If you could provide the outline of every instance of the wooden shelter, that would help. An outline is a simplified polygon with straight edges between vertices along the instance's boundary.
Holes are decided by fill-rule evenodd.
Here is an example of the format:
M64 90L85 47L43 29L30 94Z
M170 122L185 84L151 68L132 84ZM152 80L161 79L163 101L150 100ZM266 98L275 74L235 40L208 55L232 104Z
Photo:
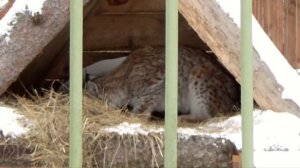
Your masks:
M68 75L68 28L69 14L68 1L46 1L44 5L43 12L37 19L32 19L32 16L24 15L22 17L15 26L10 35L10 41L8 45L3 36L0 40L0 48L3 53L0 57L0 62L5 63L0 66L0 94L4 93L11 84L18 79L26 86L34 86L39 85L47 79L66 79ZM101 59L118 57L128 53L135 48L147 45L164 45L164 34L165 30L164 17L164 1L160 0L154 0L150 1L142 0L106 0L102 1L90 0L85 0L84 41L84 66L88 65ZM188 1L180 0L180 12L182 15L179 22L179 36L180 44L198 48L207 51L211 50L215 53L219 60L232 74L240 82L239 57L239 29L217 4L215 0L199 1ZM282 87L277 81L267 65L260 61L258 53L254 51L254 66L255 71L254 86L254 96L256 101L262 108L271 109L277 111L289 111L299 116L300 106L292 100L282 98L282 90L277 88ZM254 11L259 11L260 7L258 1L254 1ZM12 89L21 88L16 85L12 85ZM298 7L299 3L292 3ZM255 12L260 17L261 13ZM269 33L272 35L272 28ZM275 43L280 46L280 42Z

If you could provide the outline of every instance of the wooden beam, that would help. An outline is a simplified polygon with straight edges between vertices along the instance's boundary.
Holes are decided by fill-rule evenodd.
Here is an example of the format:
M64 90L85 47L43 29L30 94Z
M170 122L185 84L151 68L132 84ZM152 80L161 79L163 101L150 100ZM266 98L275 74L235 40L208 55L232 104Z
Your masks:
M19 14L18 17L17 22L12 29L9 36L4 36L0 37L0 95L5 92L10 85L19 78L21 72L25 72L22 74L29 74L29 76L24 75L23 79L32 83L41 76L42 76L49 67L51 62L60 50L68 40L68 36L69 10L69 1L45 1L43 8L43 12L40 16L41 20L34 20L30 14ZM86 13L91 10L92 6L94 6L96 1L84 0ZM10 39L7 43L6 39L7 37ZM26 72L23 71L27 68Z
M240 64L240 30L232 20L220 7L215 0L188 0L190 1L183 0L179 0L179 11L186 19L192 28L196 31L198 35L211 49L217 56L219 60L233 75L239 83L241 81ZM276 81L275 76L271 71L267 64L261 61L259 54L253 49L254 88L254 98L260 107L264 109L270 109L274 111L288 111L300 117L300 107L293 100L287 99L282 99L282 95L283 87Z

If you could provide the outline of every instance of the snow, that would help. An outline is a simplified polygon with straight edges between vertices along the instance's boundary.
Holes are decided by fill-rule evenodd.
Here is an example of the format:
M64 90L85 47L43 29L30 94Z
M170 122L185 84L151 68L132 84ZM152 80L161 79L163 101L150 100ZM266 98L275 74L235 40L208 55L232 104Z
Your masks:
M263 150L267 151L272 150L300 150L300 119L292 114L285 112L273 112L269 110L266 111L256 110L253 112L254 120L254 150ZM214 136L218 136L223 137L229 139L234 142L238 149L242 149L241 138L241 116L237 115L219 123L213 123L207 126L210 128L213 128L219 132L212 134Z
M292 114L285 112L275 112L268 110L264 111L258 110L253 111L254 121L254 149L258 151L300 151L300 119ZM209 123L204 125L197 128L178 128L178 132L179 136L186 139L193 135L206 135L214 137L222 137L231 140L236 146L240 150L242 149L241 136L241 115L237 115L231 117L224 121L218 122ZM142 128L141 124L136 123L132 124L126 123L128 122L124 122L116 126L107 128L106 127L105 131L118 133L122 135L127 134L135 135L140 134L146 135L150 132L163 132L163 128Z
M264 111L256 109L253 113L254 119L254 163L256 167L300 167L300 159L298 159L300 152L300 119L292 114L285 112L275 112L268 110ZM241 115L235 115L223 121L204 124L204 125L194 128L178 128L178 138L188 139L193 135L205 135L217 138L223 138L231 140L240 151L242 148ZM147 135L150 133L163 133L164 129L162 128L143 128L141 124L136 123L132 124L125 122L119 125L111 127L105 129L105 131L117 133L121 135L127 134L134 135L140 134Z
M107 132L112 133L117 133L121 135L127 134L128 135L139 135L137 134L144 135L148 135L150 133L162 133L164 129L162 128L142 128L140 123L130 123L132 124L125 122L122 123L116 126L103 129Z
M300 74L300 69L296 69L296 71L298 74L299 76Z
M268 65L268 66L275 76L278 83L283 87L282 94L282 99L290 99L300 105L300 92L298 92L300 84L300 78L281 53L273 43L266 33L264 31L253 15L252 18L252 31L253 45L254 47L261 57L260 57L263 62ZM236 23L239 28L240 26L240 0L233 0L229 4L227 0L217 0L218 3L223 10L233 19L234 23ZM280 90L282 88L277 88ZM293 81L290 80L293 79Z
M34 3L32 3L32 0L16 0L13 4L9 11L6 14L0 21L0 36L6 35L6 40L8 43L10 39L9 38L10 32L13 26L16 24L17 20L17 14L31 14L31 15L37 12L40 12L38 13L42 14L42 9L43 5L46 0L34 0ZM2 3L2 1L0 1L0 6Z
M28 130L29 129L25 127L20 124L19 120L25 117L16 113L15 109L10 108L6 107L1 107L0 105L0 129L3 135L6 136L10 136L14 138L26 133Z
M264 111L260 110L256 110L253 112L254 120L254 163L256 167L300 167L300 159L298 159L300 152L300 119L292 114L285 112L275 112L268 110ZM188 139L193 135L204 135L219 138L223 138L231 140L240 151L242 149L241 130L241 115L236 115L222 121L216 122L209 122L206 124L193 128L178 128L178 138ZM26 134L29 128L20 124L20 119L25 119L24 116L18 114L15 109L0 106L0 129L3 135L6 136L17 137ZM138 123L130 123L124 122L118 125L105 128L104 131L112 133L117 133L121 135L139 135L137 134L146 135L150 133L156 133L163 134L165 128L159 127L145 127Z
M268 152L260 151L256 151L254 157L255 163L255 167L258 168L299 168L300 166L300 158L299 160L300 152L298 151L283 151L285 152L279 151Z
M0 0L0 9L7 4L9 0Z

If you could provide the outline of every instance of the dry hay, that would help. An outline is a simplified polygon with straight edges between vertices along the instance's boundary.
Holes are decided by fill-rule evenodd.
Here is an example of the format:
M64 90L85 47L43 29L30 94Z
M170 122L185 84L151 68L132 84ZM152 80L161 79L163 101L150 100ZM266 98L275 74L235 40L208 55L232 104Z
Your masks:
M133 115L124 110L115 109L108 106L105 102L94 99L88 96L84 95L83 104L83 124L84 130L83 134L84 154L84 167L117 167L121 165L124 167L143 167L138 164L146 160L150 161L152 166L159 167L158 160L162 159L163 138L161 134L136 135L128 136L124 136L114 133L103 132L103 128L117 125L125 121L129 123L142 123L143 126L159 127L163 127L163 121L149 121L147 116L143 115ZM19 138L17 143L10 138L3 140L1 146L6 146L13 145L19 153L17 159L10 159L16 156L12 155L6 161L11 162L10 165L31 165L46 167L67 167L68 163L69 131L69 99L68 95L55 92L52 90L45 91L43 96L37 95L31 97L30 99L17 96L14 96L14 99L5 100L7 104L15 108L30 121L30 129L29 133ZM198 124L184 123L180 126L189 127L200 126ZM130 164L128 160L134 160L135 162ZM149 149L146 155L145 148ZM114 152L107 152L112 149ZM117 154L124 153L124 155Z

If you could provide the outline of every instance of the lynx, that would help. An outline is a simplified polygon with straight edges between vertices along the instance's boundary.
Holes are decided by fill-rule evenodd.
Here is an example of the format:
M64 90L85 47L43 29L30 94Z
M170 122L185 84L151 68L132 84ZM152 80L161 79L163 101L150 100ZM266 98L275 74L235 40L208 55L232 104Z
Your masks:
M165 64L165 55L164 48L156 47L144 47L133 52L114 70L110 73L87 83L87 91L91 94L107 101L111 105L118 107L122 107L128 105L132 107L132 112L137 113L146 112L151 114L153 112L164 112ZM231 112L233 106L239 99L239 88L234 78L215 60L210 56L200 50L186 47L179 47L179 64L178 66L179 72L178 82L179 80L178 91L179 100L178 103L178 109L182 115L181 120L202 121L218 114Z

